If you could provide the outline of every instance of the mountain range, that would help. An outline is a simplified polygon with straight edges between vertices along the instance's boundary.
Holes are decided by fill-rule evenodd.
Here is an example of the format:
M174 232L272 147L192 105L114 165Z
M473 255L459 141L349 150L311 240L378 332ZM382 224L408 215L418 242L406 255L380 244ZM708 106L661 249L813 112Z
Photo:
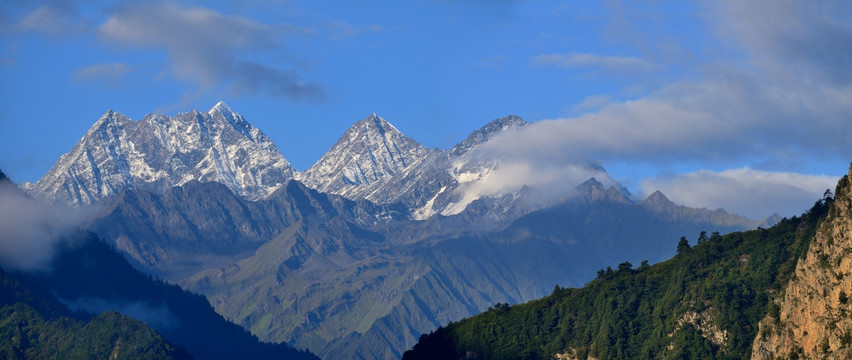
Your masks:
M451 321L482 312L496 303L520 303L544 296L556 286L579 286L593 278L596 270L627 260L658 262L673 256L677 237L702 231L727 232L772 225L778 218L755 221L720 210L694 209L674 204L659 191L638 202L597 163L582 163L575 166L587 179L556 193L532 186L520 186L497 192L481 192L478 185L494 179L504 165L499 157L482 156L482 145L498 137L507 137L528 123L514 115L491 121L449 150L425 148L374 114L353 124L320 160L304 172L295 171L267 137L221 101L207 112L192 111L174 116L150 115L136 122L109 110L40 181L22 186L33 197L89 207L83 224L121 252L136 268L205 295L218 313L249 330L264 341L289 343L312 351L324 358L398 358L423 334Z
M161 191L195 180L204 182L213 181L224 184L234 193L249 199L264 198L287 180L293 178L294 171L271 140L223 102L219 102L207 112L192 111L172 117L152 114L139 121L134 121L110 109L96 122L67 154L63 155L51 169L35 184L26 183L21 186L37 196L77 205L88 205L108 196L132 189L147 189Z

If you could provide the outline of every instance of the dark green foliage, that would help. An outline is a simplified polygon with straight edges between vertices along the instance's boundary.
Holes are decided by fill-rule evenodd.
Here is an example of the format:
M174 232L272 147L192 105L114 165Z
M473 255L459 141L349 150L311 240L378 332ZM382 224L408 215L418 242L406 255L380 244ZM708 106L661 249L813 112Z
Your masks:
M9 359L53 359L82 358L105 359L109 358L132 359L190 359L187 353L167 342L164 338L142 322L114 312L105 312L93 318L80 314L72 314L48 292L43 288L34 287L0 269L0 338L0 358Z
M718 240L721 236L719 232L720 231L713 231L709 240Z
M777 321L778 320L780 320L780 306L777 304L773 302L768 305L768 315Z
M778 307L768 294L780 291L791 275L799 258L805 253L819 221L827 214L832 199L823 198L804 216L783 220L773 228L721 235L715 233L691 249L684 237L678 245L678 256L650 267L640 266L641 271L598 271L598 278L580 289L558 288L549 296L524 304L512 306L506 311L492 311L449 325L421 338L419 343L404 355L404 359L460 358L474 355L480 359L552 358L554 354L571 353L577 358L586 358L590 355L602 359L740 359L750 357L752 340L756 337L759 322L767 313L777 317ZM727 331L727 338L721 344L709 341L711 328ZM706 314L710 319L703 324L687 321L685 314ZM626 270L628 265L624 264L618 270Z
M845 332L841 339L841 346L844 347L848 346L848 345L852 344L852 333L848 332Z
M700 244L708 240L706 231L701 231L697 240L697 243Z
M691 248L686 237L681 237L677 245L677 253L680 254L684 254L688 252Z

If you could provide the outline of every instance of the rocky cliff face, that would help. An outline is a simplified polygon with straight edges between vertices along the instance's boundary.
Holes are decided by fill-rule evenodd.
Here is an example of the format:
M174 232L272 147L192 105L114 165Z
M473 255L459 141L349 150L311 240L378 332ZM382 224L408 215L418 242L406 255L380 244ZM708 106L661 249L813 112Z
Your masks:
M213 181L224 184L237 195L250 199L257 199L267 196L288 180L294 177L294 171L271 140L222 101L207 112L192 111L171 117L152 114L137 122L110 110L100 118L69 152L61 157L54 166L36 183L22 185L31 194L53 201L60 201L75 205L88 205L106 197L126 190L139 189L162 191L173 186L179 186L193 180L204 182Z
M753 346L752 358L759 359L789 358L824 359L852 359L852 280L852 205L852 187L850 183L851 171L849 176L842 178L837 187L834 203L825 222L821 224L804 259L800 260L792 278L786 287L784 295L779 301L780 310L775 314L771 312L760 324L760 330Z

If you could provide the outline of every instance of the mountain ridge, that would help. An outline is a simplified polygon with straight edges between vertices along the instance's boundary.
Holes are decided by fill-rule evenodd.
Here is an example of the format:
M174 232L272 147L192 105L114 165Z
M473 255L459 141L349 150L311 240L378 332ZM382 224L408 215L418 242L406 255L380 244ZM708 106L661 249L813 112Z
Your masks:
M474 190L501 168L500 160L467 156L471 151L497 137L509 136L510 132L530 124L515 114L491 120L448 150L425 148L374 113L354 123L320 159L304 172L299 172L290 165L271 140L223 101L219 101L205 113L194 110L173 116L150 114L137 122L110 109L80 139L38 182L21 185L29 194L51 201L61 201L76 205L88 205L125 190L142 189L160 193L193 180L204 182L213 181L224 184L234 193L251 201L267 197L289 180L296 179L310 187L354 199L366 199L379 204L403 203L415 218L424 219L437 214L450 215L459 213L478 198L492 198L521 214L548 205L525 197L524 187L496 193L478 193ZM592 163L577 167L613 186L629 199L630 193L608 175L599 164ZM768 227L776 218L772 218L762 224ZM554 195L558 198L571 195L566 193Z
M191 180L222 182L238 195L253 199L264 197L285 181L294 177L294 171L269 138L222 102L218 102L210 111L202 113L195 110L171 116L150 114L137 122L109 109L83 136L68 153L62 155L53 167L37 182L22 185L30 194L52 201L60 201L75 205L88 205L108 196L126 190L140 188L161 191L169 187L181 185Z

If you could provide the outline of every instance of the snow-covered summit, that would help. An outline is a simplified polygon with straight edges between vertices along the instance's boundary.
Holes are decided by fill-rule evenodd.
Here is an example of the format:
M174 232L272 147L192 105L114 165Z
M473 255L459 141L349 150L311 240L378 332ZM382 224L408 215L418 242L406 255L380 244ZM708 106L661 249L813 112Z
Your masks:
M454 156L462 155L473 148L486 142L498 135L503 134L508 130L517 129L525 126L529 123L516 115L509 115L494 120L474 131L465 139L453 147L449 152Z
M300 176L300 180L309 186L323 192L330 192L354 198L368 198L368 189L374 189L395 175L418 164L429 155L430 150L403 134L384 119L374 113L357 122L347 129L338 141L312 166Z
M62 156L53 167L36 183L23 185L30 193L43 198L79 205L87 205L105 197L128 189L143 188L157 191L173 186L178 186L192 180L221 182L239 195L251 199L263 198L294 176L294 171L271 140L222 101L206 112L191 111L171 117L157 114L150 114L140 121L134 121L111 110L107 111L74 146L70 152Z
M224 101L220 101L212 107L208 112L211 116L218 112L219 113L229 113L233 114L234 112Z

